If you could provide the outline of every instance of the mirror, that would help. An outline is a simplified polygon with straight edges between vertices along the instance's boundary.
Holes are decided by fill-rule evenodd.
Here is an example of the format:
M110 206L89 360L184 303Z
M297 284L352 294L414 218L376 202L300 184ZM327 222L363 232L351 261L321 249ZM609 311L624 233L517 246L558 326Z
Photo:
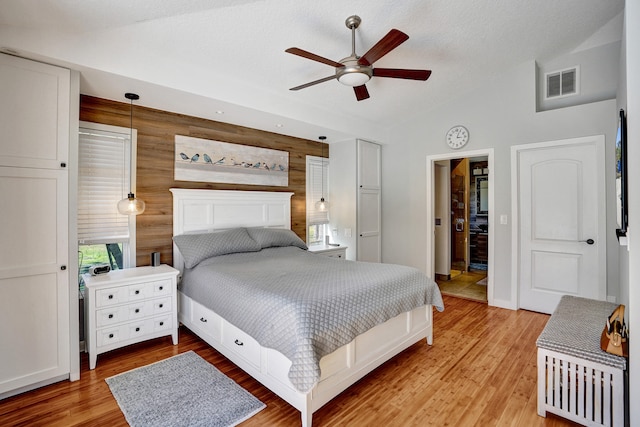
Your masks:
M477 176L476 179L476 191L477 211L477 215L488 215L488 180L487 176Z

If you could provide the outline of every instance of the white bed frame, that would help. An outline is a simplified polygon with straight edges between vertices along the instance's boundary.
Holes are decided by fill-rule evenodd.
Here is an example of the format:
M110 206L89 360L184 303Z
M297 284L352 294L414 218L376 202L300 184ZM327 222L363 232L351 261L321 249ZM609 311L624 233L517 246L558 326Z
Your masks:
M355 382L392 357L422 339L432 345L432 305L426 305L400 315L356 337L353 341L321 359L321 377L319 382L309 393L302 393L295 389L288 379L288 373L291 362L278 351L260 346L255 340L213 312L179 292L179 321L242 369L301 412L302 427L312 427L312 414ZM284 192L232 191L180 189L170 189L173 194L174 235L198 232L222 230L241 226L282 228L291 229L290 200L293 193ZM174 244L173 251L174 267L183 271L183 258Z

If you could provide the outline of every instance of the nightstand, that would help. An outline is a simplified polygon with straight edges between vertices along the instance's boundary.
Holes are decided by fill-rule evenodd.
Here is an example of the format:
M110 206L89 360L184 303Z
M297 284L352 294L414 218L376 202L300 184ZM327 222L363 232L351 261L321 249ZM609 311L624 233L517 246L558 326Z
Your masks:
M318 245L312 245L314 246L309 246L308 251L314 253L335 258L346 259L346 251L347 247L345 246Z
M105 274L93 276L87 274L83 275L85 286L85 317L87 326L85 331L86 347L89 354L89 368L94 369L96 365L97 355L118 348L150 339L170 335L175 346L178 342L177 299L177 278L179 271L167 265L162 265L155 267L142 267L111 271Z

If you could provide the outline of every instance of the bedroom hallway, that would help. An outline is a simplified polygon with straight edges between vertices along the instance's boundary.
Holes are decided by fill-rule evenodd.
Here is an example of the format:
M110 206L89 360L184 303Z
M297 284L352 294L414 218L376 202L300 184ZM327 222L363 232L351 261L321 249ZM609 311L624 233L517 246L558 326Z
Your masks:
M423 341L415 344L359 381L314 414L312 426L361 426L382 425L394 427L440 425L472 426L538 426L557 427L578 425L550 414L544 419L536 413L536 340L547 321L548 315L521 310L511 311L463 299L444 296L445 312L434 311L434 345L429 347ZM180 343L174 347L167 336L100 355L96 369L89 372L87 354L81 354L81 380L72 383L66 381L0 401L0 425L78 426L90 425L128 426L105 382L105 378L191 350L210 362L268 406L241 426L300 426L299 412L246 374L185 328L180 327Z

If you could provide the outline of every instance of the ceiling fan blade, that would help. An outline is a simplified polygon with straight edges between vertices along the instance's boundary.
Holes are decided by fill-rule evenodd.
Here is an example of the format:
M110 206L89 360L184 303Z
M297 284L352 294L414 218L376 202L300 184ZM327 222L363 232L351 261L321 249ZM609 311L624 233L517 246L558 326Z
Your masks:
M398 69L384 68L373 68L373 76L379 77L398 78L402 79L423 80L427 80L431 74L431 70Z
M371 65L376 61L397 47L409 38L408 35L396 29L392 29L377 43L358 60L359 65Z
M301 49L293 47L285 50L285 52L289 53L322 63L335 67L339 68L344 66L343 64L317 55Z
M327 77L317 80L298 86L291 88L289 89L293 91L294 91L302 89L321 83L331 80L336 78L336 74L331 76Z
M357 99L359 101L366 99L370 97L367 89L365 85L361 85L353 88Z

